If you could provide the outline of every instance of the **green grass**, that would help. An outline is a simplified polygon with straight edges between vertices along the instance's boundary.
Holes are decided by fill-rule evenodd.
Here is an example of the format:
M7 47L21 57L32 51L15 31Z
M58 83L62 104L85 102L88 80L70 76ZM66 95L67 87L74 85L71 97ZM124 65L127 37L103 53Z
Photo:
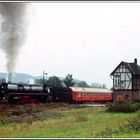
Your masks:
M7 106L3 109L7 110L11 109L13 111L6 113L1 113L0 116L6 123L1 123L0 126L0 137L3 138L59 138L84 138L107 137L123 137L127 138L132 137L140 137L140 133L127 133L111 133L111 131L115 131L116 130L122 125L124 125L128 123L127 119L132 120L138 116L139 112L129 113L111 113L106 111L107 107L94 108L96 107L89 107L85 108L77 107L74 105L68 105L60 103L52 103L48 104L29 105L13 106ZM109 135L102 134L108 132ZM0 107L2 110L3 108L1 105ZM20 113L17 112L19 111Z

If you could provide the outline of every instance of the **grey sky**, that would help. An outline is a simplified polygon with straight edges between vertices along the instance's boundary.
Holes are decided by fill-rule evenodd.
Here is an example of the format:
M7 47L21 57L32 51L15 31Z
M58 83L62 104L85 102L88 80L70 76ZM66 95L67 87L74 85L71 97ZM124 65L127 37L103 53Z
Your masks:
M28 17L30 23L27 30L27 37L26 41L22 47L18 60L16 68L16 72L21 72L30 74L35 75L42 75L42 71L45 69L49 76L55 75L58 76L65 76L68 74L73 74L73 77L85 81L89 84L93 82L97 82L106 84L109 89L112 85L112 81L110 77L110 74L121 61L133 62L136 57L138 60L138 64L140 64L140 3L100 3L95 2L89 3L61 3L42 3L31 3L29 13L29 19ZM3 53L0 49L0 72L7 72L5 67L6 61Z

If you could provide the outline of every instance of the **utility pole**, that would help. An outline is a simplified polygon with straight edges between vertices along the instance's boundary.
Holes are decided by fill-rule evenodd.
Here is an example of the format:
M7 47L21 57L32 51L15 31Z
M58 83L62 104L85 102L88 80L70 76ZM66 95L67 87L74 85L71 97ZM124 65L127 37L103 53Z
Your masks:
M43 86L44 84L44 69L43 71Z
M46 74L47 75L47 73L44 72L44 69L43 72L43 86L45 82L44 75Z

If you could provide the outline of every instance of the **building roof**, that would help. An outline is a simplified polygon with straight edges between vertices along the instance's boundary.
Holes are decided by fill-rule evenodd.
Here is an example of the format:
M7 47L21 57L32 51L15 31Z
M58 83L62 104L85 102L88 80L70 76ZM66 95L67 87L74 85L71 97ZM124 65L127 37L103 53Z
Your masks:
M122 61L115 69L110 75L113 75L117 68L120 68L118 67L122 64L126 66L126 68L128 68L132 74L136 75L140 75L140 66L136 64L138 63L135 62L131 63Z

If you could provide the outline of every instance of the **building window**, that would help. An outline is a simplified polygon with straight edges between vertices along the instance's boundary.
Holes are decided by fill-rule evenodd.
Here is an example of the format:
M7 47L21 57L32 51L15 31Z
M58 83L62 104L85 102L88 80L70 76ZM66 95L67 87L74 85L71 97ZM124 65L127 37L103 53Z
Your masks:
M129 99L129 95L125 95L125 100L128 100Z

